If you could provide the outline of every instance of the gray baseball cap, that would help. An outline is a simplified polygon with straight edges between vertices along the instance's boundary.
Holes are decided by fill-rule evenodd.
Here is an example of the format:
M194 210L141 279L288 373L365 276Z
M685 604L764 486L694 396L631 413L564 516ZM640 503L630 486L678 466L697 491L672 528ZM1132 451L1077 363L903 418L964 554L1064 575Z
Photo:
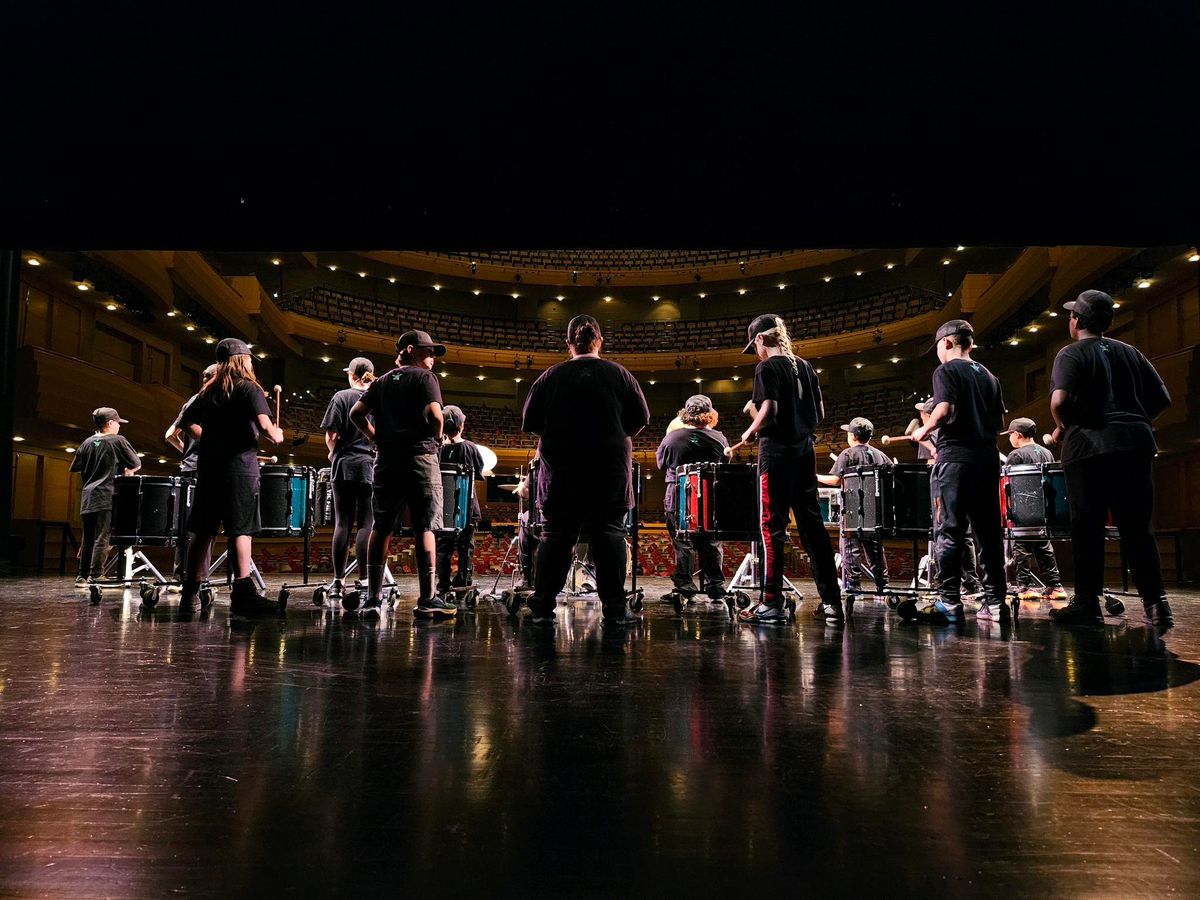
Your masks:
M866 442L870 439L874 431L874 427L872 422L864 417L855 417L847 424L840 426L840 430L853 434L858 440Z

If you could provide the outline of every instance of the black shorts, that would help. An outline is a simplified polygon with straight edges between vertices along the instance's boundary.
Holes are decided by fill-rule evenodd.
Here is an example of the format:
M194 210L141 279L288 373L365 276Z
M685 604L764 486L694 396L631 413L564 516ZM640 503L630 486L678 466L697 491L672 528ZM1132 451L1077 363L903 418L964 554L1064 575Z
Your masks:
M260 528L260 477L256 476L226 476L210 480L202 476L198 479L188 520L188 530L194 534L210 536L218 533L222 524L227 537L258 534Z
M443 515L443 492L440 462L437 454L423 454L412 457L376 464L373 490L374 530L391 533L401 528L400 517L406 508L409 512L412 525L415 531L426 531L440 525Z

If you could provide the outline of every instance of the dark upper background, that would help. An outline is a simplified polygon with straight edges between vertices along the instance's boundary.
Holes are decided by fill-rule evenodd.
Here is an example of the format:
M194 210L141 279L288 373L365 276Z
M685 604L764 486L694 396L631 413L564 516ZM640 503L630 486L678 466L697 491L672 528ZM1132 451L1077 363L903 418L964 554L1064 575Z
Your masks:
M382 246L844 246L1071 243L1163 244L1195 242L1197 189L1194 51L1200 7L1190 2L1097 3L1060 10L1055 4L792 4L784 10L735 4L520 3L396 5L367 13L345 3L325 6L165 5L134 11L107 4L27 4L7 15L0 74L10 90L1 126L0 244L35 246L357 247Z

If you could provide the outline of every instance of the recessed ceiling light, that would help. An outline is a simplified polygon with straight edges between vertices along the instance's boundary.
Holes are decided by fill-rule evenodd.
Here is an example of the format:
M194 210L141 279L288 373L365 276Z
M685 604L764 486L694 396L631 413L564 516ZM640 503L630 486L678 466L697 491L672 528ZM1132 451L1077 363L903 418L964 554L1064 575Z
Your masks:
M783 290L786 289L787 285L785 283L781 283L777 285L777 286L779 290Z
M444 370L438 373L440 377L447 377L448 373L448 372Z
M886 264L886 268L889 270L894 269L895 265L895 263L890 262Z
M261 360L266 358L267 354L264 352L260 352L257 357Z
M169 310L166 314L167 317L175 317L177 314L175 310Z
M185 327L188 332L193 332L197 329L194 325L189 323Z
M1058 317L1059 313L1056 311L1051 311L1047 314L1051 317Z
M898 363L901 359L897 356L893 356L890 360L893 364Z
M833 276L827 275L823 277L823 281L827 283L831 282Z
M747 292L745 288L740 288L736 291L739 295L743 295Z
M115 303L107 303L105 308L110 311L115 311L119 308Z
M518 384L522 382L522 378L519 377L515 377L514 380Z
M331 357L327 356L322 356L320 358L322 362L327 363L331 362Z
M338 267L337 266L336 264L329 264L327 268L331 271L336 271Z
M942 260L943 266L947 266L951 264L951 260L948 258Z
M12 439L15 442L25 442L24 436L14 435Z
M859 362L860 363L855 363L855 367L856 369L860 369L863 367L863 363Z
M440 291L442 286L439 284L433 284L432 287L435 291Z
M561 295L556 295L556 300L561 301L565 300L565 296L560 294Z
M1019 345L1019 340L1015 338L1014 338L1009 341L1011 346L1015 346Z
M518 299L520 295L519 294L518 292L513 292L510 296L514 299Z
M1119 308L1120 308L1121 304L1119 301L1114 301L1113 305L1114 309Z
M480 374L476 376L477 380L481 381L485 380L485 375L481 374Z
M396 277L392 276L387 279L389 283L394 284L398 281L397 280Z
M860 276L863 275L863 270L856 270L855 273L856 276Z
M39 259L35 257L29 257L26 261L29 266L37 267L41 265L41 263Z
M612 302L613 297L609 296L604 296L603 298L604 302Z
M68 453L72 453L76 452L76 448L72 447L65 447L64 450Z
M475 296L479 296L482 292L478 289L474 289L472 292Z
M815 370L817 374L820 374L824 372L823 368L816 368Z
M282 262L280 258L276 257L269 260L273 266L280 266Z
M656 302L660 299L660 295L653 295L651 299Z
M702 292L701 291L698 295L700 299L704 299L706 297L706 293Z
M1036 333L1039 329L1037 325L1031 325L1028 330L1032 333Z
M965 247L962 245L957 245L956 250L957 252L961 252L965 250Z
M731 376L731 380L735 381L735 382L740 380L740 376L735 374L735 375Z
M90 289L90 285L84 281L79 281L76 285L78 291L85 292Z
M211 336L206 336L204 340L206 344L211 344L215 343L215 339Z
M161 464L165 464L167 460L163 457L159 457L157 461Z
M1140 289L1145 289L1150 287L1151 283L1149 279L1143 278L1138 282L1137 287Z
M694 379L694 383L699 384L703 383L702 382L702 378L701 377L697 377Z
M651 385L655 385L657 383L655 379L651 379L647 382Z
M1193 263L1200 262L1200 251L1193 249L1188 257L1188 261ZM37 264L35 260L31 260L29 264Z
M273 298L278 299L279 295L279 291L278 293L277 291L272 293Z
M364 278L368 275L365 271L361 271L357 273L360 278Z

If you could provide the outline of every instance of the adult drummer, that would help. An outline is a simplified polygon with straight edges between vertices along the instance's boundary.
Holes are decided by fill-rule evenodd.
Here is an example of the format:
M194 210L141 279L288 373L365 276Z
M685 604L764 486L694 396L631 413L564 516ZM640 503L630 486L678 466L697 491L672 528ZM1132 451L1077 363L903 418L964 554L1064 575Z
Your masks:
M829 474L817 476L819 484L832 487L841 487L843 472L862 466L880 466L892 463L888 456L870 444L874 430L873 422L864 417L855 417L848 423L839 427L846 435L848 447L839 454ZM854 530L843 529L840 534L843 588L848 591L859 591L864 570L863 563L864 555L872 569L879 568L877 588L885 590L887 583L887 565L882 543L879 539L859 536Z
M973 326L958 318L940 326L933 345L941 365L933 372L933 408L927 422L913 432L914 440L921 441L937 428L937 456L931 471L931 495L934 519L934 549L939 575L939 599L919 609L914 599L904 600L897 609L904 618L931 624L946 624L963 619L963 606L960 591L963 574L963 553L969 527L975 534L984 566L985 592L977 614L981 618L1008 621L1002 535L999 504L999 458L995 439L1002 426L1004 409L1000 384L993 374L970 356L975 343Z
M682 426L667 433L657 449L656 460L659 469L665 471L664 511L668 533L674 547L675 567L672 578L674 589L662 598L671 603L677 598L688 603L698 591L702 591L711 599L723 599L725 595L721 543L699 534L683 541L678 534L677 507L678 466L692 463L724 463L728 441L721 432L713 429L718 417L710 398L704 395L694 395L687 400L677 416ZM700 588L693 578L699 560Z
M553 623L556 599L566 582L574 545L585 528L596 566L597 590L603 609L603 623L610 626L630 625L640 620L629 607L624 590L626 562L625 524L634 500L632 477L632 439L649 423L649 410L638 382L623 366L600 357L603 341L600 325L591 315L578 315L569 322L565 339L571 358L546 370L532 385L524 406L522 430L540 436L538 452L542 462L537 493L545 523L537 557L534 593L529 600L534 623Z
M94 410L92 415L95 433L78 447L71 462L70 471L81 473L81 514L83 529L78 576L75 583L77 587L102 578L105 557L108 550L115 480L118 475L133 475L140 469L141 461L127 439L119 434L121 424L127 423L114 408L102 407Z
M348 387L335 393L331 398L321 424L331 466L331 482L334 529L332 539L332 559L334 578L328 595L334 599L343 597L351 528L357 523L355 551L359 572L365 575L369 536L374 520L372 501L374 450L369 440L351 421L350 412L375 379L373 362L365 357L355 357L344 370L347 376Z
M196 474L198 442L192 438L190 431L181 427L181 422L186 412L199 396L198 392L184 403L175 419L165 432L164 439L183 455L179 469L179 475L194 482ZM174 566L174 578L181 583L184 577L186 565L187 549L193 537L184 522L177 539ZM217 370L217 364L212 364L204 370L201 381L201 388L209 382ZM173 591L179 589L176 585L169 585L167 591Z
M1011 543L1019 599L1032 601L1043 597L1052 601L1066 600L1053 546L1048 540L1028 540L1014 539ZM1019 417L1011 420L1006 432L1013 449L1007 458L1007 465L1041 465L1054 462L1053 454L1036 441L1036 423L1031 418ZM1033 581L1031 559L1037 559L1045 585L1045 592L1039 591L1032 586Z
M1065 625L1095 625L1103 622L1100 604L1103 589L1105 523L1110 510L1119 531L1122 551L1142 600L1147 622L1157 627L1172 627L1174 621L1163 583L1158 549L1152 526L1154 488L1152 462L1157 450L1151 422L1171 405L1170 396L1155 368L1137 348L1105 336L1114 318L1114 302L1108 294L1090 289L1063 306L1071 312L1068 328L1073 342L1059 351L1054 363L1051 382L1051 412L1056 424L1053 440L1062 444L1062 459L1071 514L1075 595L1068 606L1050 613L1055 622Z

